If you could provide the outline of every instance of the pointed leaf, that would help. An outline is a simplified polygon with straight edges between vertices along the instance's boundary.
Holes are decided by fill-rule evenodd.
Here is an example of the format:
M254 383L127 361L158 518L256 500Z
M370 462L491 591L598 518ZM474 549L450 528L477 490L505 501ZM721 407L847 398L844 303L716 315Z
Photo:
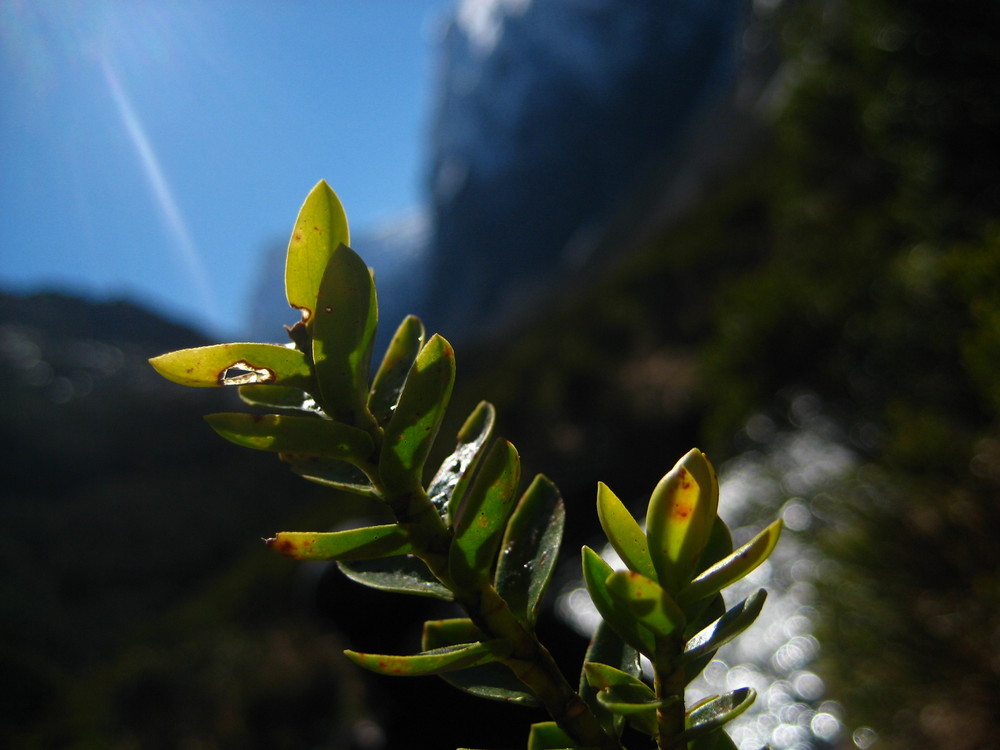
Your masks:
M650 556L657 572L657 580L668 592L675 593L689 581L706 546L717 511L718 503L718 486L714 471L704 454L692 448L658 484L652 493L646 520Z
M242 401L252 406L271 409L282 409L302 411L318 415L322 413L318 405L312 397L301 389L277 385L241 385L238 390L239 396Z
M680 662L685 664L714 653L717 649L737 636L754 622L762 609L766 596L766 591L761 589L729 610L725 614L692 638L687 641Z
M389 420L397 403L407 376L424 342L424 328L422 322L414 316L410 315L403 320L390 343L372 383L368 398L369 409L380 425L385 425Z
M690 619L684 633L684 638L689 640L726 614L726 607L722 593L700 601L688 609L695 608L697 612L689 614ZM685 680L689 683L698 677L698 676L712 660L713 654L708 653L697 657L686 663L685 672Z
M744 577L761 564L772 552L779 538L783 522L779 519L771 524L756 536L737 550L699 575L678 594L678 601L683 605L710 596Z
M257 384L284 385L308 390L314 386L310 364L303 353L295 349L272 344L231 343L184 349L164 354L149 360L154 369L162 376L171 381L185 386L206 387Z
M598 514L601 525L612 546L629 568L651 579L656 580L656 573L648 549L646 535L638 523L620 500L602 481L598 485L597 504Z
M265 541L277 552L300 560L368 560L406 554L413 550L406 530L396 524L380 525L334 532L280 532L273 538Z
M386 426L380 463L381 478L390 492L399 493L421 490L423 467L438 430L450 397L455 377L455 364L454 351L445 339L435 334L421 350L405 382L397 405L389 422Z
M525 624L532 627L536 621L540 604L552 576L562 538L565 516L564 504L555 485L542 475L538 475L522 496L507 526L501 547L495 579L495 589L507 602L514 614Z
M320 284L312 331L312 351L315 375L326 412L338 421L360 427L372 424L373 419L367 409L369 369L378 316L375 286L370 270L359 256L346 245L340 245L332 250Z
M678 739L689 742L718 729L744 712L754 701L757 693L751 688L743 687L721 696L717 696L701 703L688 712L685 723L686 727Z
M520 477L520 461L517 452L509 442L498 439L485 459L469 492L458 510L454 526L454 537L449 553L449 572L459 586L473 587L490 576L504 529L513 509Z
M615 571L591 548L584 546L582 551L584 580L592 600L602 617L626 643L645 655L649 656L655 654L655 639L653 633L630 612L627 606L611 595L606 582Z
M632 571L619 571L611 575L606 582L607 588L612 597L658 637L666 637L683 630L685 618L683 613L667 592L652 580Z
M242 446L255 449L286 453L299 453L339 459L353 462L367 459L373 451L373 444L370 436L359 429L333 421L318 418L276 415L259 415L240 413L219 413L206 416L206 420L215 431L230 441Z
M635 678L639 676L641 672L637 651L625 643L621 638L605 621L601 621L592 638L585 656L578 692L598 718L605 730L617 736L621 736L623 717L612 714L597 701L597 692L603 685L592 687L587 676L587 664L597 664L609 667Z
M505 639L495 639L488 641L452 646L432 650L409 656L402 656L361 653L348 650L344 652L349 659L359 666L380 674L394 676L418 676L435 675L496 661L508 655L511 650L511 643Z
M508 668L498 663L490 663L441 675L444 680L461 690L483 698L527 706L536 706L540 703L514 675ZM477 641L486 640L486 636L467 618L429 621L425 623L421 648L428 650Z
M307 325L312 325L323 274L332 253L340 245L350 246L350 239L347 218L340 200L325 181L320 181L310 192L300 210L290 240L286 259L285 276L286 298L292 307L300 310Z
M574 750L576 746L572 739L553 721L532 724L530 729L527 750Z
M429 485L427 493L432 503L447 522L452 520L471 480L478 463L485 453L485 447L491 438L495 421L495 410L492 404L482 401L467 419L458 433L456 450L444 460Z
M350 562L338 562L338 567L349 578L368 587L384 591L430 597L450 601L454 598L452 593L432 575L425 564L413 555L375 560Z

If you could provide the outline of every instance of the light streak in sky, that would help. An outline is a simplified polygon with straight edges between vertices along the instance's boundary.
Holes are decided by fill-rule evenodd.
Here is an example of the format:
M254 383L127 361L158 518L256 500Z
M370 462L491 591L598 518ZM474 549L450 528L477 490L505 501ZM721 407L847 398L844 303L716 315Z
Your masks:
M145 128L131 104L130 99L114 69L106 58L101 58L101 67L110 92L127 133L137 153L145 176L153 192L156 202L165 222L181 261L194 286L194 290L203 309L214 321L220 318L205 264L188 230L169 184L163 173L159 160L146 134Z

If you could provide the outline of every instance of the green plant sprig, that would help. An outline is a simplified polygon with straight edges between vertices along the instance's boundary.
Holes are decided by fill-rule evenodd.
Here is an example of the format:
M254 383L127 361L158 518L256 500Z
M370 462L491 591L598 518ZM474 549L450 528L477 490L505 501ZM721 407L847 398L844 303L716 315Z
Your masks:
M425 483L426 463L444 417L455 380L455 351L439 334L427 337L421 322L411 315L400 324L373 376L370 369L379 311L371 270L349 246L348 221L338 197L324 181L309 193L294 225L284 274L288 302L303 318L288 329L289 345L234 343L180 350L150 360L165 378L187 386L236 386L244 403L271 411L267 414L227 413L207 416L208 423L224 438L245 447L274 452L304 479L383 502L395 518L392 523L333 532L280 532L268 542L275 551L302 560L333 560L351 580L385 591L435 597L457 602L467 617L425 622L421 654L403 656L345 652L358 665L384 675L438 675L458 688L483 698L545 708L553 720L530 725L528 750L621 749L624 724L651 738L661 750L724 750L735 746L721 727L746 709L756 696L747 687L687 707L684 690L721 645L743 632L759 614L765 598L763 589L727 611L720 590L748 574L771 553L781 529L777 521L735 552L728 529L718 515L719 489L714 467L697 448L686 454L652 491L644 529L608 487L598 486L597 507L600 524L627 569L616 571L591 548L583 548L583 576L602 621L588 649L577 690L573 688L533 629L562 541L565 508L556 486L539 474L520 495L520 459L512 444L494 437L495 413L490 403L479 403L458 432L455 449ZM639 670L640 653L653 665L651 684Z

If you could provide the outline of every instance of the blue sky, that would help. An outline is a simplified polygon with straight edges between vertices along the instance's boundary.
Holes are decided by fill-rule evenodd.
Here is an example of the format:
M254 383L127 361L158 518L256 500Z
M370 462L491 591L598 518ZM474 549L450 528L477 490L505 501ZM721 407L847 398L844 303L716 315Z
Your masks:
M341 196L355 232L415 206L422 195L436 51L435 43L452 0L197 0L0 0L0 290L20 292L54 288L102 298L127 297L221 337L242 332L265 246L285 243L300 203L315 182L325 178Z

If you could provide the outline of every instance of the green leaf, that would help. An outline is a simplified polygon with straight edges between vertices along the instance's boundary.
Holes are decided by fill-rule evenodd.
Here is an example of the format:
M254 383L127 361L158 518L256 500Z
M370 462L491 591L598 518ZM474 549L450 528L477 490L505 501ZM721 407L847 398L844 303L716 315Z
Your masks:
M508 523L501 546L495 578L495 589L505 599L513 612L524 624L532 627L536 621L540 604L552 576L562 538L565 519L565 508L557 487L544 476L538 475L522 496Z
M719 593L712 597L699 601L692 607L688 607L688 610L698 610L694 612L688 612L689 621L684 633L684 638L688 640L698 634L726 613L726 608L723 596ZM684 673L687 684L693 681L705 668L712 661L712 654L708 653L687 662Z
M240 399L248 405L270 409L281 409L302 411L319 415L322 411L311 396L300 389L285 386L260 384L262 385L241 385L238 390Z
M444 460L429 485L427 493L432 503L448 524L453 519L478 464L484 453L484 448L491 438L495 421L495 408L489 403L484 401L479 403L458 432L457 445L453 453Z
M530 707L540 705L537 700L506 666L496 663L491 663L441 675L443 679L459 689L483 698ZM425 623L421 647L426 650L484 640L486 636L467 617L453 619L429 621Z
M584 668L581 672L579 693L598 718L605 730L617 736L622 735L623 717L611 713L597 701L597 693L601 686L592 687L587 677L587 664L599 664L611 667L637 679L641 672L637 651L625 643L621 638L603 619L599 624L591 640L584 658Z
M389 524L334 532L280 532L272 539L266 541L276 552L301 560L366 560L406 554L413 550L406 530L396 524Z
M584 662L584 674L589 685L597 690L609 689L613 687L628 687L634 690L637 695L641 695L643 700L655 700L655 693L637 676L603 663L591 662Z
M779 519L771 524L751 540L730 555L700 574L678 594L678 601L684 605L712 595L744 577L761 564L772 552L779 538L783 522Z
M206 416L206 420L215 431L225 438L239 445L250 448L285 453L305 454L338 459L353 462L366 460L373 451L373 444L370 436L361 430L341 423L319 418L277 415L259 415L240 413L219 413Z
M497 440L485 459L472 486L457 512L454 527L454 535L449 554L449 573L459 586L470 588L489 578L505 526L513 508L520 477L520 462L517 452L509 442Z
M508 655L513 647L507 639L495 639L493 640L446 647L408 656L385 655L362 653L346 650L344 654L356 664L366 669L380 674L394 676L417 676L436 675L496 661Z
M762 609L766 596L766 591L761 589L729 610L725 614L692 638L687 641L680 662L685 664L710 655L723 645L737 636L754 622Z
M717 515L713 523L705 549L696 568L699 572L705 570L733 552L733 543L730 531L721 518Z
M407 556L366 561L338 562L338 566L348 578L371 588L384 591L429 597L451 601L454 597L450 590L437 580L422 561L415 557Z
M320 287L327 264L334 251L341 245L350 246L350 239L347 218L340 200L325 181L320 181L310 192L300 210L290 240L286 259L285 276L286 296L289 304L302 312L304 321L311 327L315 314Z
M455 352L445 339L435 334L423 347L407 377L396 408L386 427L379 467L381 478L390 492L403 493L421 490L423 467L436 435L450 398L455 376Z
M655 654L655 639L652 631L644 625L630 612L628 607L612 596L607 586L607 581L615 571L591 548L584 546L582 551L584 579L592 600L602 617L626 643L647 656Z
M380 425L385 425L389 420L397 403L407 376L423 344L425 334L422 322L416 317L411 315L405 318L393 336L372 383L368 398L368 408Z
M665 701L658 700L651 689L643 684L641 686L631 685L614 686L600 690L597 695L598 700L604 708L614 714L625 717L633 728L653 737L658 731L656 711Z
M597 504L598 516L603 529L612 546L629 568L651 579L656 580L656 573L649 553L646 535L638 523L620 500L602 481L598 485Z
M206 387L257 384L285 385L307 390L314 387L310 365L304 354L298 350L273 344L231 343L184 349L164 354L149 360L154 369L162 376L171 381L185 386Z
M574 750L576 746L571 738L553 721L532 724L530 729L527 750Z
M718 507L718 485L713 468L701 451L692 448L658 484L652 493L646 520L649 551L660 585L669 592L675 594L690 580L707 544Z
M666 637L683 630L685 618L683 613L667 592L654 581L638 573L631 571L618 571L609 576L606 582L607 588L612 597L658 637Z
M381 496L377 492L366 475L355 466L344 461L300 454L282 453L279 458L290 466L291 470L309 481L345 492L381 500Z
M678 739L688 742L705 735L718 729L744 712L754 701L757 693L751 688L744 687L723 695L708 699L688 711L685 722L686 728Z
M369 425L374 421L367 409L369 369L378 316L376 293L371 272L361 258L346 245L340 245L332 250L320 284L313 326L312 347L315 374L326 412L336 420L359 427Z

